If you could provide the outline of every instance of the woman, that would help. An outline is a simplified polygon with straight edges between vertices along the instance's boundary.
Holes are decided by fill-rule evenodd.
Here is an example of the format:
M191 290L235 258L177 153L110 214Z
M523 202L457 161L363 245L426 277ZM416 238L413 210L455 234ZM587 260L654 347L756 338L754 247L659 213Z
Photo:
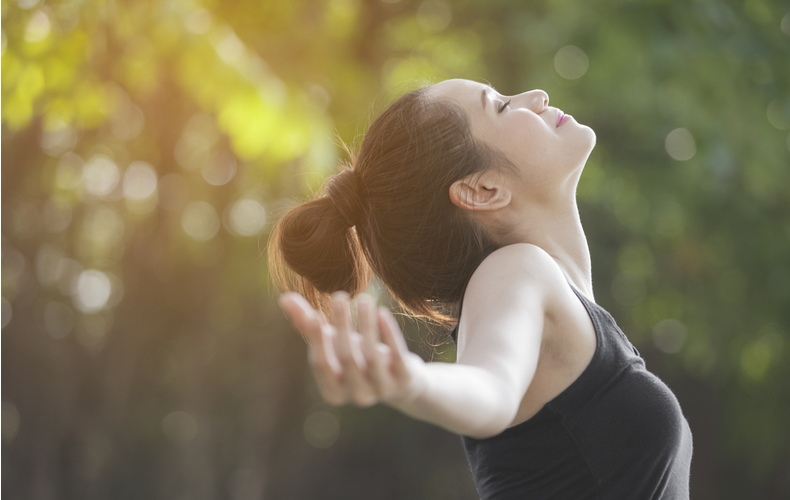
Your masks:
M645 364L606 311L594 303L589 251L575 201L575 188L595 141L595 132L552 106L545 92L538 89L507 98L484 84L454 79L414 91L400 98L372 124L354 164L329 180L325 195L295 208L280 220L273 237L274 270L282 260L300 276L298 287L307 300L294 292L283 295L279 303L310 342L310 360L323 397L331 404L353 403L363 408L380 402L461 435L478 491L484 499L687 498L692 436L675 397L659 379L644 369ZM447 312L457 305L457 363L428 363L408 351L396 321L386 309L375 310L371 298L359 297L357 327L352 324L349 299L365 288L371 268L407 311L444 323L455 319Z

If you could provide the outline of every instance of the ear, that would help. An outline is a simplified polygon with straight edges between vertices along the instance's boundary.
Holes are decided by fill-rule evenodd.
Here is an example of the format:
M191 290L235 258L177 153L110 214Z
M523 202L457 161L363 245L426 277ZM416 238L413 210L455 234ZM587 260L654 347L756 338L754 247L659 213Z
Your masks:
M511 191L503 184L504 176L500 173L489 171L482 174L472 174L453 183L449 190L451 201L457 206L466 210L480 210L493 211L507 206L511 200Z

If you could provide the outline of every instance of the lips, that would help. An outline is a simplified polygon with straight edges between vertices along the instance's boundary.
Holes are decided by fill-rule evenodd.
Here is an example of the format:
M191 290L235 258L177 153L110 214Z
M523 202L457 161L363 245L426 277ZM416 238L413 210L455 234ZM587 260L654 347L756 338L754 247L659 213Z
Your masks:
M570 115L566 115L561 111L559 111L557 117L557 122L556 127L558 127L565 123L570 117Z

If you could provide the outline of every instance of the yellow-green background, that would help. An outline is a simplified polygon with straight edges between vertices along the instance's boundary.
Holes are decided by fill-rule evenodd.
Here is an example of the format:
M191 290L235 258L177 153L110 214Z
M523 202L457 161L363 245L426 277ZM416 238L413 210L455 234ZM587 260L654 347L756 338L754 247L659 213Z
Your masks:
M533 0L356 0L112 1L2 0L2 495L10 499L350 499L476 499L458 437L380 407L365 411L322 405L306 366L304 343L285 321L274 300L264 256L270 226L284 210L316 188L342 157L338 139L357 145L371 118L393 97L421 81L457 77L489 81L505 95L542 87L555 105L595 129L599 140L579 185L580 210L591 246L596 297L610 310L648 362L676 393L694 432L691 490L694 500L790 497L790 26L790 2L765 0ZM414 348L426 353L425 330L406 322ZM452 350L444 345L437 356L452 358Z

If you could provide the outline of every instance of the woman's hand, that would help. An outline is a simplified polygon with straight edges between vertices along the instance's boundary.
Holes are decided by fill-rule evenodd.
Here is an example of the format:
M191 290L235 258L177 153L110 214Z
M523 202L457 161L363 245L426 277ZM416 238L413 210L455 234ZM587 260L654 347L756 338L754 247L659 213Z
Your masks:
M332 405L353 403L361 407L368 407L380 402L406 404L418 396L424 386L424 361L417 355L409 351L399 327L391 313L385 308L379 308L376 313L374 299L364 295L357 300L358 332L354 331L348 295L342 291L332 294L331 324L299 294L289 293L282 295L279 302L284 311L307 339L309 344L309 360L323 398Z

